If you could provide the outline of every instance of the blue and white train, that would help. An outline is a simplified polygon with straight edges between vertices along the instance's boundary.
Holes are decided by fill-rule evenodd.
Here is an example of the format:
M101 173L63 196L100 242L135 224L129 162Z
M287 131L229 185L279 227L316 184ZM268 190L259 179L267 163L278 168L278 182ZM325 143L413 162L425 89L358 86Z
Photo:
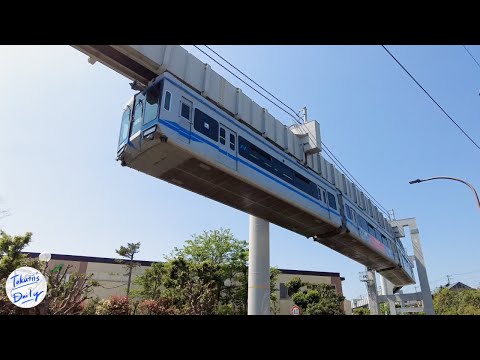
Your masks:
M360 207L317 173L300 162L263 136L248 124L238 120L168 72L164 72L152 81L145 90L138 93L126 106L122 120L117 155L123 166L127 166L258 217L313 239L377 271L398 287L414 283L413 265L401 243L395 236L389 224L377 223Z

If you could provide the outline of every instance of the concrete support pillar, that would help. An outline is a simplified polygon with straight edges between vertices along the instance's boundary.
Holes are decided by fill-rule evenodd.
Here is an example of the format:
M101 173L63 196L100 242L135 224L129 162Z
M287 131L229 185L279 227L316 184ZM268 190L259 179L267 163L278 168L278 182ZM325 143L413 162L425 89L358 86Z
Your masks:
M418 276L421 289L424 312L428 315L435 315L433 304L433 301L429 284L426 269L425 262L421 245L418 228L416 228L416 223L414 228L410 226L410 234L413 246L414 253Z
M372 315L378 315L379 313L379 308L377 296L378 296L376 283L375 272L375 271L367 268L367 284L368 300L368 304L371 316Z
M393 284L387 280L387 279L382 276L381 277L381 283L382 295L393 295ZM388 303L390 311L390 315L396 315L396 313L395 302L389 299L387 303Z
M251 215L249 217L249 258L248 281L248 315L270 315L270 272L269 249L269 222Z
M432 297L427 275L425 262L422 249L419 235L419 231L417 226L415 218L408 218L410 219L395 220L395 223L402 227L408 226L409 228L414 254L418 277L421 289L424 312L428 315L435 315Z

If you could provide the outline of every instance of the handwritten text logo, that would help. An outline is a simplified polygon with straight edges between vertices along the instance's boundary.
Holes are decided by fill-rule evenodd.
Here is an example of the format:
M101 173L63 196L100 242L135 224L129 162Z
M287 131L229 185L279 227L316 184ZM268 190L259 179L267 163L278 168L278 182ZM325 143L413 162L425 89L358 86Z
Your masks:
M47 282L44 276L38 270L31 267L21 267L12 272L9 276L6 283L6 292L8 297L12 303L22 308L31 308L36 306L44 300L47 290Z

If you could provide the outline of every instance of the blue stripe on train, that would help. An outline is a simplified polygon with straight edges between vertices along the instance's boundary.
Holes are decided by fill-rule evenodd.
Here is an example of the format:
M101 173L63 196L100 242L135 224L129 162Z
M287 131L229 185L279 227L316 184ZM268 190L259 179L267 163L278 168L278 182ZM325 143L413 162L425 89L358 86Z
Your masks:
M252 164L249 163L241 158L235 156L222 149L216 144L210 141L195 133L189 131L181 126L177 123L168 120L162 119L158 119L158 123L167 127L182 136L196 142L201 142L206 144L220 152L225 155L227 155L233 159L252 169L273 181L283 186L293 192L299 195L324 209L329 212L335 215L340 217L340 213L327 207L311 198L305 194L290 186L284 183L280 180L273 176L261 170ZM151 126L153 122L150 122L141 129L143 130Z

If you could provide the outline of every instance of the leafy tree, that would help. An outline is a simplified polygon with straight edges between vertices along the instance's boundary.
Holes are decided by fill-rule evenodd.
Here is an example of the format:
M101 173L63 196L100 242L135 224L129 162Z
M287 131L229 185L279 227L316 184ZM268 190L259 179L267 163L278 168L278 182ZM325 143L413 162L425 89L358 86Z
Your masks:
M335 290L329 284L317 284L305 282L302 282L299 277L295 277L285 284L287 285L288 292L291 296L294 303L301 308L303 314L308 315L338 315L343 314L343 306L344 297L336 294Z
M288 294L291 298L294 294L298 293L303 285L303 283L300 277L294 277L285 284L287 288Z
M480 290L450 290L446 288L441 288L434 296L433 301L436 314L441 315L480 315Z
M280 309L279 310L279 305L278 290L280 290L276 288L276 285L280 272L281 271L274 267L270 267L270 310L272 314L278 314Z
M236 239L229 229L221 229L206 231L199 235L194 234L192 238L186 241L184 247L180 249L176 248L170 255L170 259L182 257L186 260L195 263L201 263L207 261L214 265L218 265L218 283L215 290L219 305L231 304L235 313L246 313L247 307L248 285L248 269L247 265L248 257L248 243L243 240Z
M117 254L129 260L128 261L124 260L117 260L122 263L123 263L128 271L128 275L127 290L126 294L127 298L129 297L131 282L132 273L134 268L141 265L133 262L134 257L140 250L140 242L137 243L128 243L126 247L122 246L121 245L120 249L115 250Z
M144 299L160 299L162 292L162 286L164 279L166 275L166 270L165 263L152 263L152 265L143 272L143 274L137 277L134 282L138 286L138 290L131 291L134 295Z
M162 300L167 299L181 313L197 314L201 313L230 314L247 314L248 286L248 245L246 241L236 239L229 229L221 229L206 231L199 235L193 235L191 239L187 240L182 248L174 248L170 255L166 257L167 262L162 264L155 264L138 277L135 283L139 285L138 295L145 300ZM272 268L270 279L272 312L278 311L278 302L275 285L278 274L278 270Z
M170 301L179 312L183 314L202 315L215 314L218 303L217 295L219 287L223 285L219 271L220 265L214 264L210 261L204 261L199 264L181 257L169 261L166 265L166 273L164 297Z
M366 307L361 307L353 310L353 315L370 315L370 310Z
M390 308L388 303L381 303L380 306L380 314L383 315L390 315Z
M29 232L22 236L11 236L0 230L0 280L2 280L0 287L4 286L6 278L17 268L23 266L27 266L29 261L27 254L22 254L22 250L31 242L32 234L33 233Z

